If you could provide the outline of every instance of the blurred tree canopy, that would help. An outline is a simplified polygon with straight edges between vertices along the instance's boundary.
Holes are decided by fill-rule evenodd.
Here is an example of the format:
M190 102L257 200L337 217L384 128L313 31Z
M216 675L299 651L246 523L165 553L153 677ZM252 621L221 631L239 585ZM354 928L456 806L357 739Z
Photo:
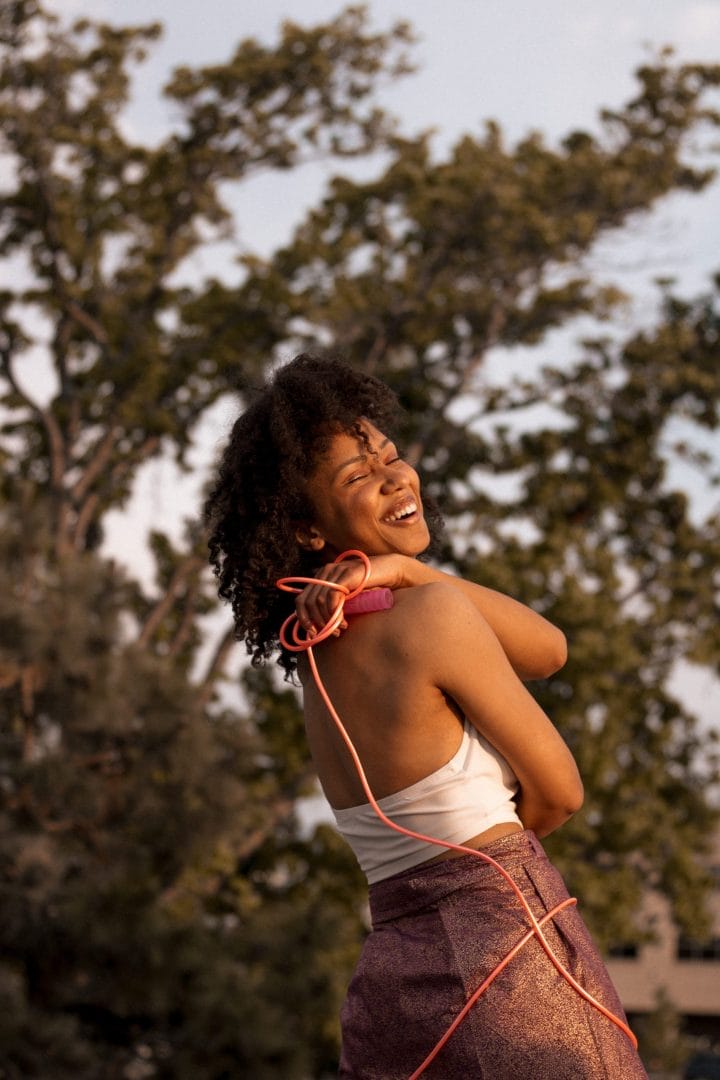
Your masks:
M621 342L609 335L584 342L566 364L538 364L547 333L582 314L610 319L623 294L587 270L594 245L675 190L702 191L713 172L693 158L690 141L720 118L713 106L720 68L659 58L638 72L638 95L621 110L603 113L600 134L574 131L556 148L536 134L508 147L497 124L463 138L439 161L427 136L403 137L375 101L379 84L410 70L408 26L375 33L358 7L314 28L286 23L275 46L243 40L225 64L176 70L165 90L176 123L154 147L132 141L121 124L132 69L159 34L158 26L120 28L86 19L64 26L33 0L11 0L0 9L2 158L7 179L0 214L2 415L0 513L0 793L0 1075L7 1077L319 1077L333 1073L337 1052L336 1014L363 933L364 888L353 858L330 829L301 830L296 801L314 789L296 697L267 672L249 671L231 708L218 690L234 640L229 629L206 656L203 621L216 605L198 522L189 519L183 544L151 534L157 581L150 591L102 554L104 516L125 505L142 464L170 451L182 468L198 427L216 401L255 382L280 351L328 342L395 386L408 411L403 438L449 518L445 560L460 572L524 599L562 626L571 642L569 666L535 691L573 748L586 781L587 805L549 844L603 942L638 938L638 900L648 882L666 892L681 925L689 926L702 893L701 857L716 817L706 793L718 773L713 740L669 685L679 660L717 668L718 515L693 506L673 483L672 462L681 458L715 484L713 460L697 446L696 434L718 426L720 301L716 291L688 302L666 290L655 328ZM371 183L339 177L283 248L267 259L245 254L240 286L210 278L178 285L187 257L232 230L223 192L264 170L289 169L320 154L350 157L380 150L383 162ZM491 350L536 345L525 374L494 382L484 375ZM44 385L33 385L24 373L40 354L47 362Z

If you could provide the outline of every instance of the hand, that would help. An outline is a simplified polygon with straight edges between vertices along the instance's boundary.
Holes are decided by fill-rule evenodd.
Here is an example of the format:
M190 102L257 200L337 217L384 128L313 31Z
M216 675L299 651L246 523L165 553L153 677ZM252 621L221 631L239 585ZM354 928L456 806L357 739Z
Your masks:
M296 598L296 611L300 623L310 636L314 636L325 626L336 610L343 594L338 590L322 585L313 584L306 587ZM404 572L404 563L409 561L406 556L391 554L370 557L371 574L364 588L387 587L393 589L399 588L409 583ZM362 584L365 570L361 560L349 559L338 563L331 563L315 569L312 576L343 585L350 593ZM347 628L347 623L342 621L336 633Z

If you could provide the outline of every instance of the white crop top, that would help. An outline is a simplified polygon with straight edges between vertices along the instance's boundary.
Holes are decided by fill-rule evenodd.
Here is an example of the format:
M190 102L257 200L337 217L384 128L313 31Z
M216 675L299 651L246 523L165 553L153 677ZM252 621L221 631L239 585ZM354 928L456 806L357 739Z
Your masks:
M428 776L402 790L377 801L384 813L397 824L440 840L460 844L496 824L511 822L522 826L513 799L518 789L517 779L504 757L466 719L460 747L449 762ZM370 885L440 854L440 848L396 832L383 823L369 804L364 804L333 811L339 831L351 846Z

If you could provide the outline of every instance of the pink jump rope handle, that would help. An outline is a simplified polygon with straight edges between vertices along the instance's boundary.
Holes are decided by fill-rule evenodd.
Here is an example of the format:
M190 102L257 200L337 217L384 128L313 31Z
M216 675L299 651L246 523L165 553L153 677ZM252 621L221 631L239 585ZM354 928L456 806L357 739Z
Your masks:
M394 594L389 588L377 588L368 590L346 601L344 607L345 614L350 616L386 610L392 608L394 604Z

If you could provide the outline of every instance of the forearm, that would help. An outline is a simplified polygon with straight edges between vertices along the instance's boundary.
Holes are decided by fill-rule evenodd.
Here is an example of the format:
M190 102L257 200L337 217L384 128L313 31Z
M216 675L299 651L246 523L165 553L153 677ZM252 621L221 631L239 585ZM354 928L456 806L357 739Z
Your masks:
M540 837L546 836L562 825L581 809L584 799L583 783L572 752L554 729L553 738L540 749L546 755L539 761L532 762L537 775L532 775L525 765L518 764L518 776L519 786L516 798L517 813L525 828L531 829ZM540 746L539 739L535 745Z
M466 595L493 630L512 666L520 678L527 680L547 677L563 666L567 657L566 641L562 631L527 606L499 592L441 571L417 560L408 558L403 561L403 584L407 586L424 584L441 580L451 584Z

